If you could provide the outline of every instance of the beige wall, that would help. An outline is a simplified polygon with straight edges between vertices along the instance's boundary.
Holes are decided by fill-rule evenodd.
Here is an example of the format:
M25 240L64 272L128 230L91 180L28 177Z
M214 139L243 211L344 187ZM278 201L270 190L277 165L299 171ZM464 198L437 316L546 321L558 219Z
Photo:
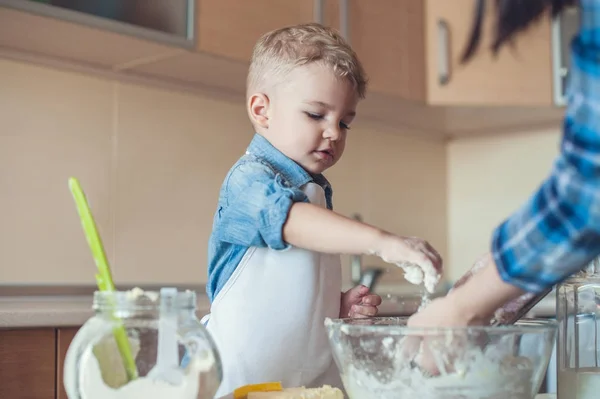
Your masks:
M424 237L445 257L447 253L446 246L447 221L446 198L446 151L444 143L440 141L430 141L402 135L398 132L357 124L349 133L346 152L342 161L331 170L328 175L334 186L334 205L337 211L349 216L356 211L360 212L365 222L369 223L399 234ZM366 267L373 266L384 267L387 273L382 283L403 281L398 268L385 263L374 257L364 256L362 265ZM344 273L349 270L345 266Z
M488 250L493 229L527 200L550 171L554 158L558 152L560 130L558 126L555 130L530 132L454 140L448 144L448 257L448 276L450 280L455 280L471 266L475 258Z
M206 246L220 184L228 168L243 152L252 134L242 105L176 92L138 86L0 59L0 284L93 284L94 268L67 185L68 176L78 176L89 199L107 250L117 283L203 283L206 279ZM328 174L334 185L335 209L347 215L357 211L369 222L400 233L427 237L445 256L447 227L446 206L446 150L444 144L400 136L397 131L390 131L367 124L358 125L351 131L345 158ZM401 281L399 272L388 274L387 281Z
M123 83L0 59L0 284L93 284L93 266L67 186L68 176L78 176L92 206L118 283L203 283L206 279L206 246L216 199L223 175L245 148L252 134L243 105L165 90ZM453 140L447 144L409 136L362 121L356 124L349 134L346 155L328 174L334 186L335 210L347 215L360 212L365 221L399 233L425 237L445 255L446 277L453 280L459 277L479 254L487 250L492 229L527 199L549 170L558 148L559 129ZM402 281L399 271L371 257L364 257L365 265L385 266L388 271L386 282Z
M249 128L243 109L238 106L183 94L145 88L3 60L0 64L0 124L0 180L2 188L0 218L3 222L0 230L2 279L4 283L93 283L94 269L67 185L68 176L78 176L93 208L117 281L134 282L196 283L204 280L205 250L212 210L221 180L228 166L243 151Z

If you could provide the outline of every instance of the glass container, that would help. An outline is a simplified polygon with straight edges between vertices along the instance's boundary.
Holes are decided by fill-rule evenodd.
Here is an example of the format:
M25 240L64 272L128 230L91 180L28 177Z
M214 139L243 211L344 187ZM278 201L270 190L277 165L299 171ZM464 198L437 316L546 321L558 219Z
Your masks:
M590 399L600 397L600 261L596 259L582 271L577 273L557 286L557 320L559 324L557 347L557 383L558 399Z
M439 399L533 399L538 392L544 377L556 338L557 323L552 320L522 319L514 325L452 328L423 328L407 327L407 318L389 318L378 317L369 319L342 319L326 321L331 348L349 399L389 399L406 398Z
M212 338L196 316L197 299L193 291L176 291L170 298L169 313L170 319L165 317L165 301L161 300L161 292L147 292L135 289L130 291L104 292L95 292L93 300L94 315L81 327L68 348L64 368L64 385L69 399L106 399L143 398L196 399L213 398L222 380L222 370L220 358ZM124 351L128 353L135 366L125 368ZM161 367L156 367L159 347L167 362L159 362Z

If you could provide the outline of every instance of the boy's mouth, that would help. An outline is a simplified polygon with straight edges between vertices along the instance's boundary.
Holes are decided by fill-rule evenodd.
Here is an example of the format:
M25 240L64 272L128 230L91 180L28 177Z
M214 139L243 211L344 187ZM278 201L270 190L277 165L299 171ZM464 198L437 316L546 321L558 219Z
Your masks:
M332 149L326 149L322 150L317 150L316 152L321 158L326 159L333 159L334 153Z

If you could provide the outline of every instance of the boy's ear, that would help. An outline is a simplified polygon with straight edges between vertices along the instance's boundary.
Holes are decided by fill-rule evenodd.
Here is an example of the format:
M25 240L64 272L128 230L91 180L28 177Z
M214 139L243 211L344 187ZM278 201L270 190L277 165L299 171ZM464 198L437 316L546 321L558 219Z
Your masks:
M268 112L270 103L269 99L266 94L262 93L257 93L250 96L248 100L248 110L249 116L251 120L255 126L259 126L267 130L269 126L269 119Z

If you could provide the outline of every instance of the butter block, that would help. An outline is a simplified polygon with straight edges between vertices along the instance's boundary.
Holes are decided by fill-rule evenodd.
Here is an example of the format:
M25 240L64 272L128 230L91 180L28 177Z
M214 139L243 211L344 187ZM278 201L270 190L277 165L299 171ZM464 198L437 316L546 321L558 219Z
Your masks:
M287 388L277 392L250 392L247 397L249 399L344 399L343 392L339 389L326 385L319 388L306 388L302 387L294 388Z

